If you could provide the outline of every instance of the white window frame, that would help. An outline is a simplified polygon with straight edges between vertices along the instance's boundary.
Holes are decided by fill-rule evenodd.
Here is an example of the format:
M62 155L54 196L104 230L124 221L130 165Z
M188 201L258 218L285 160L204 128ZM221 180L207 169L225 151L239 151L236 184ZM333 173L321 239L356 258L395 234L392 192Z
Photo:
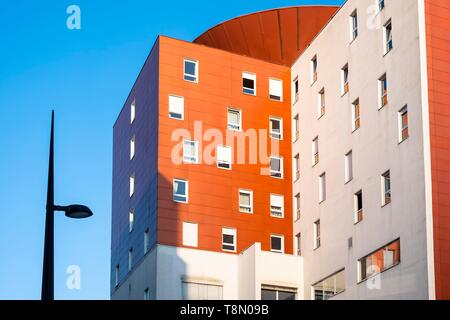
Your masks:
M270 159L270 175L272 178L283 179L284 179L284 164L283 157L277 156L271 156ZM280 164L280 171L278 171L272 170L271 163L272 163L272 159L274 159L279 160Z
M195 248L199 247L198 246L198 225L197 223L187 222L183 222L182 225L182 232L183 232L182 236L182 240L183 246Z
M295 250L296 256L302 256L302 240L301 233L297 233L295 236Z
M318 59L316 54L311 60L311 85L313 85L316 81L317 83L318 77Z
M352 104L352 132L354 132L360 128L361 126L361 111L360 100L358 97ZM357 107L358 109L358 114L357 116L356 109Z
M168 106L169 104L169 118L172 119L180 121L184 120L184 105L185 101L184 97L170 94L169 97ZM179 114L179 117L175 116Z
M322 202L326 201L326 173L324 173L319 176L319 203L324 203Z
M198 142L194 140L190 140L184 139L183 142L183 162L189 164L198 164L199 157L199 153ZM188 154L188 150L191 148L186 148L186 144L190 144L189 145L193 144L194 148L194 155Z
M357 224L363 221L364 217L363 216L364 212L363 205L363 194L362 190L360 190L354 194L354 208L355 224ZM358 209L359 200L358 199L359 195L361 195L361 209Z
M284 235L272 234L270 235L271 251L271 252L284 254L285 252L285 247L284 242L285 238ZM272 246L272 239L275 238L281 239L281 249L279 250L273 249Z
M392 19L389 19L383 26L383 30L384 50L384 55L388 54L393 48L393 34ZM390 31L389 36L388 33L389 29Z
M341 94L342 96L346 95L349 91L349 67L347 63L341 70Z
M403 108L398 111L398 142L401 143L409 138L409 116L408 107L406 104ZM407 120L406 126L404 126L403 122L403 118L406 114ZM404 134L404 131L407 130L407 134L405 138Z
M237 250L237 230L234 228L223 227L222 230L222 251L227 252L236 252ZM233 236L233 243L226 243L223 241L223 237L224 235L228 235ZM224 246L232 246L235 248L233 249L224 249Z
M216 158L217 168L225 170L232 170L233 155L232 151L232 147L224 146L220 145L216 147ZM219 156L225 154L227 154L228 159L221 159ZM223 149L223 151L222 152L219 150ZM224 150L226 149L227 151Z
M283 102L283 80L275 78L269 78L269 96L270 100L276 101L279 102ZM279 95L276 94L279 93Z
M359 32L358 19L358 13L356 9L351 13L351 14L349 18L350 24L349 22L350 32L350 43L354 41L358 36Z
M184 58L183 63L183 72L184 76L183 77L184 81L190 82L193 83L198 83L199 81L199 62L196 60L191 59L187 58ZM195 64L195 75L187 74L186 71L186 63L191 63ZM186 77L196 78L193 80L187 79Z
M283 140L283 119L278 117L270 116L269 119L270 137L273 139L279 140ZM279 121L280 131L281 132L277 133L274 131L273 132L273 121Z
M132 207L129 211L129 233L131 233L134 229L134 210Z
M135 156L136 146L136 137L134 134L133 136L130 140L130 160L133 160Z
M293 161L293 181L295 182L299 180L300 178L300 154L298 154L294 156Z
M318 119L322 118L326 113L326 95L325 88L323 88L319 91L318 96Z
M317 165L320 161L320 155L319 142L319 138L317 135L312 141L312 165L313 167Z
M257 94L257 90L256 86L257 82L257 78L255 73L247 72L243 72L242 75L242 90L243 94L254 96L258 95ZM244 79L250 80L253 81L254 85L254 89L250 88L244 86ZM247 93L246 91L247 89Z
M133 196L135 192L135 175L134 172L131 176L130 174L130 184L129 188L130 194L130 198L133 197Z
M293 137L293 142L295 142L299 140L300 136L300 127L299 129L300 121L300 117L298 113L293 119L293 127L292 125L293 131L292 135Z
M313 249L316 250L320 248L321 246L321 223L320 219L319 219L314 222L313 231L313 237L314 235L313 241Z
M253 192L252 190L244 189L239 189L238 198L238 200L239 212L249 214L253 214ZM249 206L240 203L240 198L241 194L244 194L249 196L250 198L250 204ZM244 209L249 209L247 210Z
M136 118L136 99L134 99L130 106L130 124L133 124Z
M392 187L391 172L392 171L388 170L381 175L381 185L382 207L389 205L392 201ZM389 189L386 188L386 180L389 179Z
M299 77L297 76L293 81L292 85L293 87L293 104L297 103L299 99L299 94L300 90L299 83Z
M295 215L294 216L294 222L299 221L301 216L301 195L302 194L298 193L294 196L294 201L293 206Z
M227 113L227 129L231 131L242 132L242 111L238 109L232 108L228 108ZM230 113L237 113L239 116L239 123L238 125L231 123L230 122Z
M345 161L344 159L345 165L344 169L345 171L345 183L348 183L353 180L353 153L351 149L345 156Z
M346 290L345 275L345 269L343 269L331 275L316 283L311 286L312 292L312 300L315 300L316 291L315 287L321 286L322 288L322 296L323 300L328 300L338 295ZM325 283L329 283L327 282L333 283L333 288L329 288L327 289L332 289L333 294L326 296L324 286L325 288ZM342 276L344 280L344 288L342 288L339 292L337 289L337 278L338 276ZM331 291L327 291L328 295Z
M388 105L389 101L388 96L389 89L389 85L387 81L387 74L385 73L378 79L379 101L379 109L381 109Z
M271 217L280 219L284 219L285 215L284 210L285 205L284 202L284 195L274 194L270 194L270 215ZM274 204L273 202L277 201L276 200L281 202L281 207L279 206Z
M177 179L173 179L173 201L177 203L188 203L189 199L189 183L187 180ZM181 195L175 194L175 184L177 183L185 183L185 195ZM184 196L185 200L184 201L182 200L176 200L175 197L177 196L183 198Z

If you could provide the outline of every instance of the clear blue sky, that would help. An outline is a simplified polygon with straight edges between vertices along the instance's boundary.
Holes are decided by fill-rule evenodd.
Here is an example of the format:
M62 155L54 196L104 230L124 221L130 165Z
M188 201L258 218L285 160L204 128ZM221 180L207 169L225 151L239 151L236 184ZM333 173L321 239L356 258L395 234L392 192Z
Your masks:
M40 299L48 155L48 144L51 108L56 109L55 146L55 197L57 204L81 203L89 205L94 212L94 217L83 221L74 221L58 215L55 220L55 299L109 299L112 147L112 126L158 34L191 41L203 31L224 20L255 11L298 4L342 4L342 0L288 0L168 1L134 0L130 1L83 0L79 1L51 0L32 1L16 0L2 3L0 14L0 202L3 208L0 214L0 299ZM69 30L66 26L66 8L73 3L81 7L81 30ZM66 267L77 264L81 269L81 290L69 290L66 286Z

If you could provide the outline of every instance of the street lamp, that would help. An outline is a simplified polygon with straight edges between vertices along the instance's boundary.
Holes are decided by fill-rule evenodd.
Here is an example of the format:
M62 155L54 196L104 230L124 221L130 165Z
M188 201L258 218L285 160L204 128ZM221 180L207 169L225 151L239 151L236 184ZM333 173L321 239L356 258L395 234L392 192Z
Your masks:
M47 200L46 211L45 234L44 254L43 267L42 284L41 299L47 301L54 300L54 211L65 212L66 217L77 219L87 218L93 215L92 211L88 207L81 205L59 206L54 205L54 111L52 111L51 133L50 140L50 149L49 162L48 181Z

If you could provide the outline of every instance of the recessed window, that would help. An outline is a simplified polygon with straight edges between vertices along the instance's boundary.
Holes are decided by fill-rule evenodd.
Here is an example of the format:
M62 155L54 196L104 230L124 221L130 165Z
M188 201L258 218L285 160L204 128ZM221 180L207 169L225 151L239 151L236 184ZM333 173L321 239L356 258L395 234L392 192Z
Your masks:
M243 80L243 93L246 94L252 95L256 95L256 75L251 73L243 72L242 76Z
M280 253L284 253L284 236L280 235L272 235L270 236L271 240L271 251L273 252Z
M342 81L341 94L343 95L347 94L349 91L349 71L348 64L346 64L341 70L341 83Z
M380 102L379 109L380 109L387 105L388 103L388 86L387 77L385 73L382 77L380 77L378 81L379 89Z
M294 205L295 221L296 221L300 220L301 214L301 209L300 205L301 205L300 201L301 201L300 197L300 193L298 193L294 198Z
M136 139L135 136L133 136L130 141L130 160L132 160L134 158L135 154L135 143Z
M169 95L169 118L171 118L177 120L183 120L184 118L184 97Z
M317 220L314 224L314 230L313 228L314 236L314 240L313 245L314 250L320 248L321 244L320 235L320 220Z
M295 242L296 252L297 256L302 256L301 243L301 233L298 233L295 237Z
M150 235L148 228L144 233L144 254L145 254L149 251L149 247Z
M115 270L115 287L117 287L119 285L120 281L120 269L119 265L116 265Z
M381 12L385 7L385 0L378 0L378 11Z
M282 80L276 79L271 78L270 80L269 78L269 91L270 99L277 101L282 101L283 99L283 84Z
M281 118L270 117L269 121L270 127L270 137L274 139L282 140L283 138L283 123Z
M390 19L384 26L383 28L384 32L384 36L385 44L384 48L385 50L385 54L389 53L393 48L392 28L392 23Z
M363 208L363 195L361 190L356 193L355 192L354 198L355 224L356 224L362 221L364 217Z
M132 232L134 227L134 209L130 209L129 214L129 232Z
M221 146L217 146L216 152L217 158L217 167L221 169L225 169L230 170L232 167L232 149L231 147Z
M353 132L359 129L361 124L360 113L360 103L359 98L355 100L352 105L352 132Z
M253 192L248 190L239 190L239 211L245 213L253 213Z
M133 267L133 249L131 249L133 248L129 249L128 256L128 271L131 271Z
M273 301L277 300L282 301L287 301L296 300L297 298L297 290L293 288L286 288L274 287L263 285L262 284L261 291L261 300L266 301Z
M240 110L232 109L228 109L228 129L234 131L241 131L242 129L242 123L241 112Z
M391 184L390 171L386 171L381 177L382 198L382 206L384 206L390 204L392 200L391 195Z
M369 255L358 260L358 281L361 282L380 273L397 265L400 264L400 238L390 244L376 251Z
M409 138L409 127L408 110L407 105L400 110L398 114L399 130L399 142L403 142Z
M327 300L331 298L344 291L345 291L345 271L343 270L313 285L313 294L314 300Z
M319 178L319 203L321 203L325 201L326 199L326 175L324 172Z
M197 83L198 81L198 62L194 60L186 59L184 59L184 80L187 81Z
M271 156L270 161L270 176L276 178L283 178L283 158L274 156Z
M300 179L300 155L298 154L294 157L293 166L293 180L296 181Z
M188 181L178 179L174 179L173 182L173 201L175 202L184 203L188 203Z
M293 132L294 142L298 141L299 137L300 137L299 126L299 114L298 114L294 117L293 122Z
M358 36L358 19L357 10L355 10L350 16L350 37L351 41L355 40Z
M316 137L312 142L312 165L314 166L318 164L320 159L319 152L319 137Z
M133 173L130 177L129 182L130 199L134 194L135 190L135 175Z
M144 291L144 298L142 298L146 301L150 300L150 293L149 288L146 288Z
M198 224L194 223L183 222L183 246L194 247L198 247Z
M311 61L311 84L314 84L318 79L318 61L317 56L314 56L312 60Z
M186 163L194 163L194 164L198 163L198 142L195 141L185 140L183 142L183 161Z
M284 216L284 196L280 195L271 194L270 197L270 213L272 217L281 218L285 217Z
M299 99L299 81L298 77L296 77L293 82L293 89L294 103L296 103Z
M136 117L136 100L135 100L131 103L130 108L130 123L131 125L134 121Z
M325 115L326 111L326 104L325 89L322 89L318 94L318 118L320 118Z
M222 228L222 249L223 251L236 252L236 229L226 228Z
M350 152L345 155L345 183L346 183L350 182L353 178L353 154L351 150Z

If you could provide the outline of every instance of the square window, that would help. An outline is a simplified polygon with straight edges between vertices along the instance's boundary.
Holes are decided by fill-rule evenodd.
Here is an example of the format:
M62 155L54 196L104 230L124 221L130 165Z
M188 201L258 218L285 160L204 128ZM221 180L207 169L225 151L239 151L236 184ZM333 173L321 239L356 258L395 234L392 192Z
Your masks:
M217 158L217 167L221 169L226 169L231 170L232 166L232 149L231 147L221 146L217 146L216 152Z
M232 109L228 109L228 129L234 131L241 131L242 129L242 123L241 112L240 110Z
M174 179L173 182L173 200L174 202L183 203L188 203L188 181L178 179Z
M197 164L198 162L198 142L195 141L185 140L183 142L183 161L186 163L190 163Z
M236 252L236 241L237 233L236 229L226 228L222 228L222 249L223 251Z
M271 156L270 161L270 176L276 178L283 178L283 158L278 157L274 156Z
M270 117L269 121L270 127L270 137L274 139L282 140L283 138L283 123L281 118Z
M253 213L253 192L248 190L241 190L243 189L239 190L239 211L245 213Z
M246 94L252 95L256 95L256 75L251 73L243 72L242 76L243 80L243 93Z
M184 59L184 80L190 82L198 83L198 62L193 60L188 59Z
M284 253L284 236L280 235L271 235L271 251L273 252L280 253Z
M183 222L183 246L194 247L198 247L198 224L194 223Z
M282 101L283 99L283 84L282 80L276 79L271 78L270 80L269 78L269 89L270 99L277 101Z
M183 120L184 118L184 97L169 95L169 118L171 118L177 120Z
M284 218L284 196L280 195L271 194L270 197L270 213L272 217L280 218Z

